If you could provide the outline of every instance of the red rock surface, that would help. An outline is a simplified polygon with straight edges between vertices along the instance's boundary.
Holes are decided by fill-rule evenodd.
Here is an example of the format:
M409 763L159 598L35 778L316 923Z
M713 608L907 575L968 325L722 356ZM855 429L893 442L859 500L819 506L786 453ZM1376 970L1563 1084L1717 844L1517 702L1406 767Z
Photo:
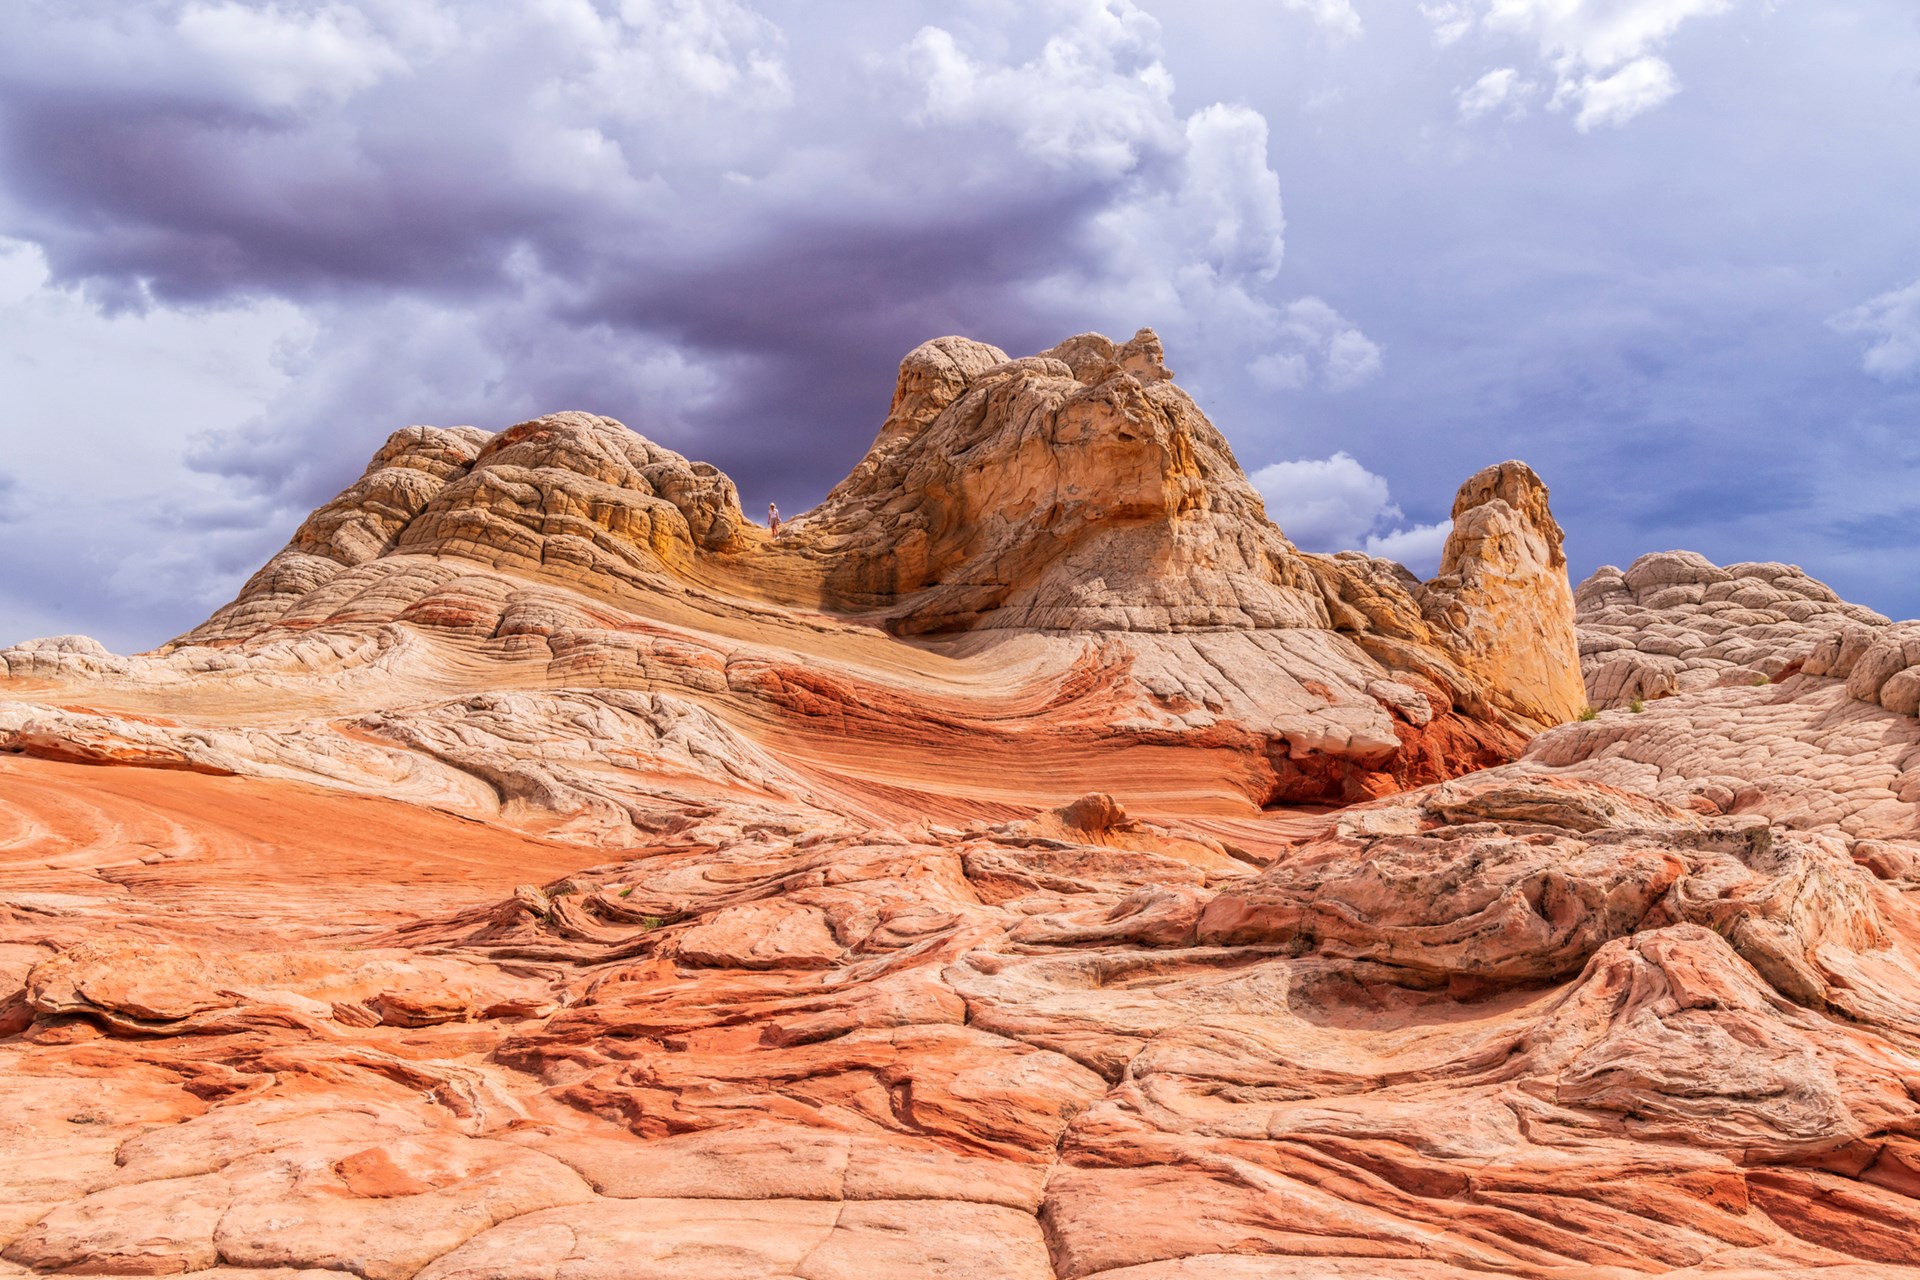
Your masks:
M1920 1275L1920 782L1902 628L1806 637L1772 684L1699 689L1582 721L1572 599L1543 485L1515 462L1469 480L1440 577L1422 584L1389 563L1292 549L1144 334L1120 346L1088 335L1027 361L951 338L910 355L875 450L825 505L770 536L742 519L727 480L600 419L561 414L501 434L409 428L210 623L155 654L121 658L75 637L0 652L0 1139L0 1274L624 1278L631 1277L1438 1278ZM1611 596L1607 635L1638 636Z

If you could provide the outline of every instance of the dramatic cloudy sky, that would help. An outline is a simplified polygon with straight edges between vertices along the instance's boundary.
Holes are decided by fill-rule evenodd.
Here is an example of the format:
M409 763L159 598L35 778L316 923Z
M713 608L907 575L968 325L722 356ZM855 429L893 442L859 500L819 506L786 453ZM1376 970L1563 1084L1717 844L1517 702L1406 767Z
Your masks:
M1912 0L960 0L458 0L5 0L0 28L0 640L86 630L121 648L155 644L208 613L400 424L503 425L560 407L601 411L736 476L748 507L806 508L859 457L884 411L897 358L923 338L959 331L1024 354L1078 331L1158 327L1183 382L1224 429L1287 532L1312 549L1364 546L1430 571L1454 487L1486 462L1525 457L1551 484L1576 574L1656 548L1694 547L1717 559L1788 559L1886 612L1920 615L1920 14Z

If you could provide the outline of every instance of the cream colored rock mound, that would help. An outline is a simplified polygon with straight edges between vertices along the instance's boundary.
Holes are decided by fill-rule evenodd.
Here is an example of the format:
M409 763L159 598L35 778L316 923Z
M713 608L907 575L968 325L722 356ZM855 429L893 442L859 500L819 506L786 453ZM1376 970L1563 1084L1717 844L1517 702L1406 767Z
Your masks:
M1581 668L1593 707L1605 708L1723 685L1758 684L1805 660L1819 643L1836 634L1885 627L1889 620L1868 608L1843 601L1830 589L1795 566L1775 563L1744 563L1721 567L1692 552L1674 551L1641 556L1624 572L1613 566L1600 567L1575 591Z
M1582 706L1560 529L1547 508L1547 489L1524 464L1508 462L1481 472L1462 486L1441 577L1424 586L1390 561L1302 555L1272 523L1223 436L1171 379L1157 335L1144 329L1123 345L1086 333L1038 356L1009 361L998 349L952 337L924 345L903 362L894 408L864 462L782 541L823 564L828 598L846 610L873 610L896 634L921 634L984 629L1153 632L1296 629L1333 630L1349 636L1388 669L1417 671L1475 714L1532 729L1571 718Z
M446 581L434 568L449 558L613 590L695 573L700 553L736 550L746 546L745 525L733 483L708 464L690 462L607 419L565 412L519 425L494 437L470 428L409 427L390 438L358 482L307 519L287 546L244 586L238 599L183 639L189 642L238 639L269 625L306 625L325 619L390 620Z

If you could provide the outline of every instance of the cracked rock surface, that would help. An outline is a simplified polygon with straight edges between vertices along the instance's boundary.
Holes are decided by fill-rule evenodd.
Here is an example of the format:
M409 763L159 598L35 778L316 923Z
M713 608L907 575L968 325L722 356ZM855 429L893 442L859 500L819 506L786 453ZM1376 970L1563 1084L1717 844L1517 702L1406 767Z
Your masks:
M1625 570L1603 565L1577 588L1578 646L1591 706L1604 709L1705 688L1761 684L1801 668L1815 650L1835 642L1826 666L1834 665L1842 637L1852 640L1854 657L1889 620L1868 608L1841 600L1832 590L1796 566L1769 562L1717 566L1696 553L1680 551L1643 555ZM1914 699L1920 704L1920 676L1913 677Z
M825 504L773 535L744 519L727 478L589 414L558 414L499 433L411 427L204 626L153 653L122 657L75 636L0 651L0 1273L459 1280L985 1278L1160 1280L1920 1276L1920 725L1906 696L1920 643L1780 566L1719 566L1671 552L1581 586L1579 628L1545 488L1522 463L1498 464L1463 485L1441 574L1426 584L1386 561L1296 552L1144 333L1122 344L1086 334L1025 360L955 337L915 349L871 453Z

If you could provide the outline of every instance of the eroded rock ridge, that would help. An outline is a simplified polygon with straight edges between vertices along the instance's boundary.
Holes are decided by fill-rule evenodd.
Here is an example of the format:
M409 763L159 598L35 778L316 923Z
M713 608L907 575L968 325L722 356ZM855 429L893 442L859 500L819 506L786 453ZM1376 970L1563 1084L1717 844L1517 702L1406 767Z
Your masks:
M75 636L0 651L0 1274L514 1277L1182 1279L1920 1275L1920 639L1782 565L1726 566L1670 552L1592 577L1575 596L1540 478L1509 461L1467 479L1435 579L1359 554L1303 555L1269 522L1223 438L1173 382L1157 338L1080 336L1032 358L949 337L911 352L872 450L822 505L773 534L745 518L727 478L597 416L560 413L499 432L409 427L206 624L154 653L122 657Z

